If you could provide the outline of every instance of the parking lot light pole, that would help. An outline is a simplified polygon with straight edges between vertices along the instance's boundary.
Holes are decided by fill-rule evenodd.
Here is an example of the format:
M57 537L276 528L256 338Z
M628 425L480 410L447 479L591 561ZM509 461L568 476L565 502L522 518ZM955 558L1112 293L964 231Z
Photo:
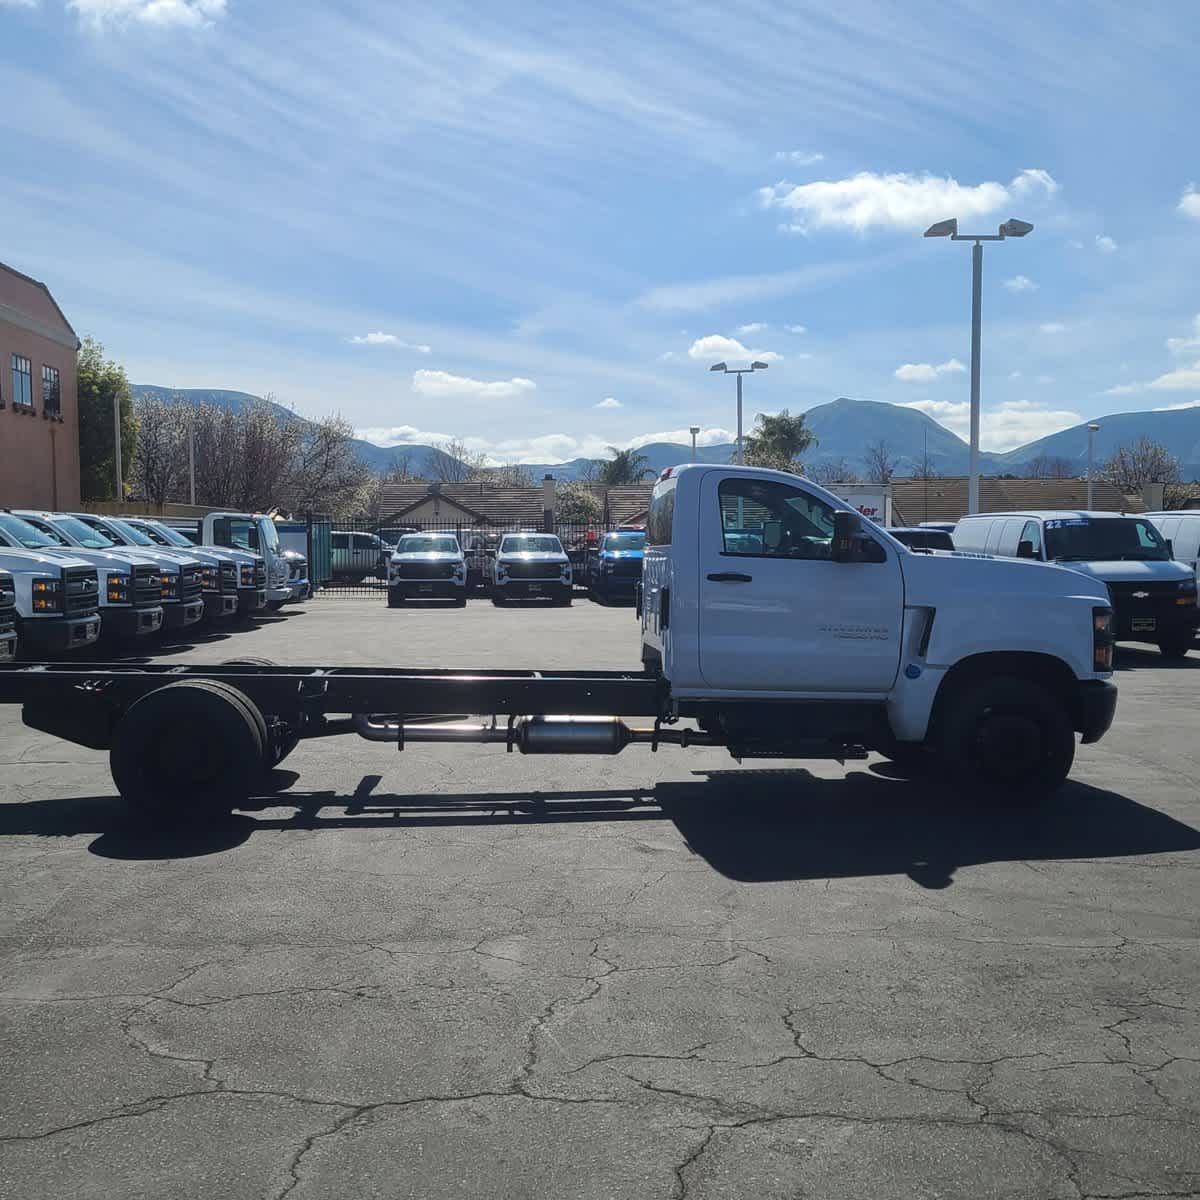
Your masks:
M738 465L742 465L744 461L743 448L743 409L742 376L758 370L767 370L769 363L758 361L754 361L748 368L730 369L723 361L710 366L710 371L736 375L736 445L734 462Z
M1087 508L1090 512L1093 507L1093 443L1094 433L1100 430L1100 425L1090 422L1087 426L1088 437L1087 444Z
M983 241L1001 241L1014 237L1025 237L1033 228L1032 224L1013 217L1000 225L997 234L979 235L959 234L956 217L932 224L924 233L924 237L948 237L952 240L972 241L973 245L972 260L972 327L971 331L969 476L968 491L968 515L979 512L979 455L981 314Z
M700 431L700 427L694 425L689 427L689 431L691 436L691 461L695 463L697 456L697 436Z

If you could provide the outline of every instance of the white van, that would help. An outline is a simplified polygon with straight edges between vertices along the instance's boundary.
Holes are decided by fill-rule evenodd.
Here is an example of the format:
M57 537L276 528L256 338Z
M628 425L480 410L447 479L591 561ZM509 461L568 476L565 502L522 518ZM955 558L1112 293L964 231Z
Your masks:
M1174 561L1164 536L1148 516L1094 511L1036 511L967 515L958 522L953 535L956 550L1055 563L1107 583L1115 612L1115 639L1154 642L1166 658L1182 658L1193 645L1200 620L1195 572Z

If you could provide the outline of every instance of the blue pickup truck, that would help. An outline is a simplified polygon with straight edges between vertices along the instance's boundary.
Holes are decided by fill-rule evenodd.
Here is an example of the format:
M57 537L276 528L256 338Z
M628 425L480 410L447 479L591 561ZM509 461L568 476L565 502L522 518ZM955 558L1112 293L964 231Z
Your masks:
M633 598L636 586L641 578L645 535L644 531L622 530L606 533L588 554L585 565L585 579L589 592L593 598L606 601L617 596Z

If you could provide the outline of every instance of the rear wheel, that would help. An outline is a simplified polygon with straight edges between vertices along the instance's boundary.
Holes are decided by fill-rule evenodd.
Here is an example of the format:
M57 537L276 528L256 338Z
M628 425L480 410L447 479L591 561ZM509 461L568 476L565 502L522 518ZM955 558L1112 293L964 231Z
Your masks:
M283 761L300 741L298 716L290 721L276 715L266 718L251 699L234 686L223 681L208 681L214 687L223 689L239 702L246 706L258 724L264 747L263 760L265 768L269 770ZM247 656L225 661L221 665L237 665L272 667L279 664L265 657Z
M265 749L265 724L261 714L248 698L234 687L216 681L186 680L166 685L142 697L129 708L115 730L109 759L113 779L131 813L158 824L188 823L240 807L262 775Z
M961 783L983 789L991 796L1015 803L1045 795L1062 785L1071 769L1075 748L1075 734L1064 703L1042 684L1021 678L1003 677L969 683L946 698L939 740L942 759Z
M1193 631L1188 630L1161 637L1158 644L1162 656L1170 660L1182 660L1195 643L1195 637Z

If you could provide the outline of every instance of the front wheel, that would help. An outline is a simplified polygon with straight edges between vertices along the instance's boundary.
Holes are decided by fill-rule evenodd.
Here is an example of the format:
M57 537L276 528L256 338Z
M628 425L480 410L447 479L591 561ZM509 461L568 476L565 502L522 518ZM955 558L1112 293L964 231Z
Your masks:
M398 588L389 588L387 595L387 607L392 608L398 608L404 606L406 598L403 592Z
M494 606L501 607L504 602L503 593L498 589L493 589L491 593L491 601Z
M1162 656L1167 659L1176 661L1184 659L1195 642L1195 635L1190 629L1162 637L1158 643L1159 649Z
M1017 678L1000 677L966 684L945 698L938 743L942 758L952 774L967 786L976 787L1013 803L1055 791L1067 778L1074 759L1075 733L1064 703L1039 682Z

